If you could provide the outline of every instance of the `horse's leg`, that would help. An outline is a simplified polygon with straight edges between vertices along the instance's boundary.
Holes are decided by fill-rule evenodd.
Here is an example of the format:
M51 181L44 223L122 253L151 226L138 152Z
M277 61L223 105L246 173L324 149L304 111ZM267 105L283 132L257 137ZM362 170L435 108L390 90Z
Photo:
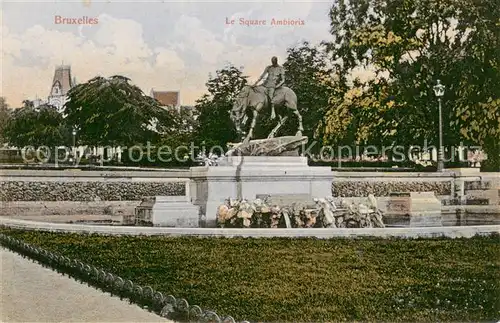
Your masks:
M268 89L268 96L269 104L271 107L271 120L274 120L276 116L274 103L273 99L275 91L275 88L271 88L273 87L269 88Z
M297 131L296 136L302 136L302 131L304 131L303 127L302 118L302 117L298 110L295 110L294 113L297 116L299 125L298 132Z
M296 136L302 136L302 132L304 131L303 126L302 117L299 111L295 102L287 102L287 104L288 108L292 110L295 115L297 116L298 122L298 130L296 134Z
M247 135L243 142L243 144L248 144L253 135L253 131L256 125L256 121L257 119L258 113L257 109L255 109L251 112L253 112L253 117L251 125Z
M280 120L278 124L271 132L267 138L274 138L275 135L280 128L284 123L287 120L288 116L283 117L279 115Z

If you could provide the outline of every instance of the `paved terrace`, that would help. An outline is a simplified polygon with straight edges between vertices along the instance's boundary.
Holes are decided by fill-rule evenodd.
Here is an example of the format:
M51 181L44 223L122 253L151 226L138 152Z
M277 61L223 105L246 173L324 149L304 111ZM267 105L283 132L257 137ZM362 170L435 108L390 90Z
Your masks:
M73 279L44 267L4 248L0 248L1 260L1 273L0 288L1 292L0 311L0 322L173 322L162 318L137 306L83 284Z

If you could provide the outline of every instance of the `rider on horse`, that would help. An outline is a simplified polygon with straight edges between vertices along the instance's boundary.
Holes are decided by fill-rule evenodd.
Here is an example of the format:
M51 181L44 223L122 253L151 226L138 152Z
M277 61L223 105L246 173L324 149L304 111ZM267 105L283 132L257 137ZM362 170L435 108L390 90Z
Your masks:
M267 77L263 84L266 89L266 93L268 96L271 107L271 119L275 119L275 112L273 99L274 95L275 89L283 85L285 81L285 75L284 68L278 64L278 60L275 56L271 58L272 65L267 66L262 74L259 78L254 84L253 86L257 86L257 85L265 76L267 73Z

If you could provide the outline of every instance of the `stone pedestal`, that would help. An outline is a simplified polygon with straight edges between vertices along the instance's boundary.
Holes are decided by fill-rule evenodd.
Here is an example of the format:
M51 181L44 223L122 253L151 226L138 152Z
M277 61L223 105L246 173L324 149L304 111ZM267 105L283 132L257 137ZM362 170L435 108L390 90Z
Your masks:
M435 196L434 192L405 192L401 193L391 193L387 203L387 210L384 216L384 222L389 226L407 226L414 227L437 226L442 226L441 201Z
M307 157L291 156L231 156L226 158L223 165L216 166L194 167L190 169L191 184L190 191L193 204L200 206L200 213L205 216L205 226L210 227L216 226L216 215L217 207L229 198L246 199L255 199L257 195L272 194L305 194L313 198L322 198L331 195L332 172L330 167L311 167L307 165Z
M151 209L151 221L153 226L170 227L177 227L192 228L200 226L200 221L199 208L191 203L189 196L156 196L154 199L154 203Z

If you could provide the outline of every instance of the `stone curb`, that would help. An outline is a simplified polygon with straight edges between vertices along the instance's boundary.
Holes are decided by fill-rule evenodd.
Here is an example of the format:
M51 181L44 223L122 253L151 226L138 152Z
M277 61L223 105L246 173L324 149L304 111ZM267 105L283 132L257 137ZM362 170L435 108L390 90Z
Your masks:
M122 298L127 298L132 302L142 307L147 307L147 309L154 312L164 318L183 321L198 322L237 323L231 316L223 317L212 311L202 310L198 305L190 305L184 298L176 298L171 295L164 296L161 292L156 291L149 286L141 286L129 280L125 280L118 276L82 262L75 259L71 259L58 253L54 253L39 247L31 245L20 240L4 234L0 234L0 244L21 255L59 272L67 275ZM240 323L249 323L247 320Z
M229 228L225 229L217 228L188 228L166 227L111 226L93 225L39 222L0 217L0 226L9 227L15 229L87 234L120 235L138 236L142 235L189 236L212 237L241 237L264 238L286 237L291 238L317 238L321 239L340 238L360 238L364 237L375 238L469 238L477 235L484 236L494 234L500 234L500 225L457 226L443 227L417 227L363 228L294 228L290 229L278 228L269 229L257 228Z

